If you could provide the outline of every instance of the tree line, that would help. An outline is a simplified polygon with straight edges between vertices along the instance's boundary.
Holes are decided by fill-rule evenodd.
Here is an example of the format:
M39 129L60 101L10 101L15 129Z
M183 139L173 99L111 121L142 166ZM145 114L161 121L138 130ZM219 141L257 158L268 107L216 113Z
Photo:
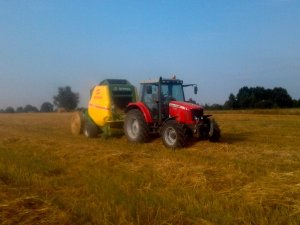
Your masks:
M44 102L40 107L40 109L32 105L28 104L24 106L20 106L16 108L16 109L11 106L9 106L5 109L1 109L0 112L3 113L21 113L26 112L24 113L33 112L52 112L58 109L62 109L65 111L71 111L76 109L78 105L79 101L79 94L73 92L70 86L67 86L63 87L59 87L58 90L58 94L54 96L53 97L53 104L50 102Z
M272 89L267 89L263 87L249 87L245 86L241 88L235 96L232 92L229 96L227 101L222 105L218 104L208 105L206 103L205 107L209 109L262 109L283 108L287 108L300 107L300 99L297 100L292 98L288 93L287 90L281 87L276 87Z
M235 96L232 92L229 96L227 101L223 105L219 104L213 104L211 105L205 104L205 109L216 109L220 110L225 109L252 109L259 108L263 109L280 108L285 108L300 107L300 99L296 100L291 98L286 89L280 87L276 87L272 89L266 89L263 87L249 87L245 86L241 88ZM58 109L62 109L66 111L71 111L76 109L78 105L79 101L79 94L73 92L70 86L63 87L59 87L57 95L53 96L53 104L49 102L45 102L38 108L29 104L23 107L21 106L15 109L10 106L5 109L0 110L0 112L5 113L11 113L18 112L16 113L27 112L52 112Z

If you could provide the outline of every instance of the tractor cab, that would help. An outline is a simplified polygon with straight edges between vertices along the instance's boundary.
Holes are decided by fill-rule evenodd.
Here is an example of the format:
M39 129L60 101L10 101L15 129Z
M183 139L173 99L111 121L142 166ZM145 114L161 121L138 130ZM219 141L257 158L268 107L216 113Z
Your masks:
M195 84L183 85L183 81L175 78L169 79L162 79L161 76L158 80L154 80L144 81L141 82L140 91L140 102L144 103L150 111L153 119L155 121L161 122L169 117L169 105L171 101L182 102L186 102L183 87L194 86L194 93L197 94L197 87Z

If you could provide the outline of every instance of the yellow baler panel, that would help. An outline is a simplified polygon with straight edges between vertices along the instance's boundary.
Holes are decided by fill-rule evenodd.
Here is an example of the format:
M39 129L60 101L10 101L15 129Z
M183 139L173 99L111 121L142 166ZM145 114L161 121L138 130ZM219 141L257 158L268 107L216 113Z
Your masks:
M99 126L104 126L106 122L111 116L111 103L110 98L109 87L107 86L103 86L99 85L101 86L96 86L93 90L92 95L89 102L88 111L89 115L95 123Z

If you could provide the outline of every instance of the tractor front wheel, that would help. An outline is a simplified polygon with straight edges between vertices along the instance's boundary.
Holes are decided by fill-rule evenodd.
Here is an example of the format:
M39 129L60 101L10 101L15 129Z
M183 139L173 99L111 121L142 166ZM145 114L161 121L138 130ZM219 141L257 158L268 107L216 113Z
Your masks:
M161 134L164 145L169 148L178 148L183 147L186 145L187 139L187 133L186 128L182 125L178 123L174 120L169 120L163 125Z
M143 115L140 110L136 109L134 109L127 112L124 123L124 132L127 139L132 142L142 143L147 141L149 137L149 129L148 125L145 120Z

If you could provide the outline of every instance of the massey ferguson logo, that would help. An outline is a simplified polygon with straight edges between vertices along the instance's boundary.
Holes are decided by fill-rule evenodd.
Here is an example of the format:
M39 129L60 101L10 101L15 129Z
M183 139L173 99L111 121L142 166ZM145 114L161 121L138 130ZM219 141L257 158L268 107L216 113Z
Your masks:
M187 110L187 108L183 106L173 103L168 104L171 106L169 107L179 108L180 109Z

